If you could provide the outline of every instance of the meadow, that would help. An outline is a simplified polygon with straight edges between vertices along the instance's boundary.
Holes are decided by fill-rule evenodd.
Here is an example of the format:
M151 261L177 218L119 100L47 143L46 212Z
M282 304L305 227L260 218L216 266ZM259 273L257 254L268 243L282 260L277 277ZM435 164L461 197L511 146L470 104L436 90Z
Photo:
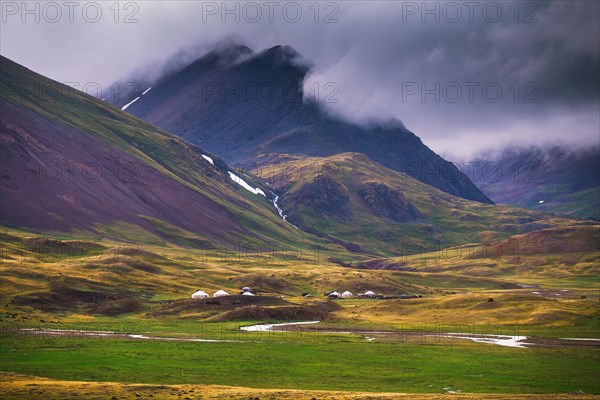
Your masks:
M229 254L146 244L130 245L62 237L42 237L30 232L8 231L3 235L3 284L0 289L0 394L5 398L161 398L280 399L427 398L451 395L457 398L591 398L600 395L600 386L595 378L600 375L600 317L597 254L583 246L568 252L529 253L526 262L513 257L478 257L432 253L381 260L357 258L343 264L327 258L315 259L313 254ZM526 346L517 348L433 335L447 333L526 336L534 339ZM223 288L234 294L248 284L261 295L242 303L243 296L229 296L226 301L196 301L188 298L198 287L211 292ZM282 332L243 332L241 327L259 323L278 323L296 321L321 321ZM322 294L329 290L360 292L370 289L382 295L378 298L328 299ZM104 336L84 336L77 331L114 331ZM591 229L583 227L581 232L567 233L584 239ZM398 299L400 293L419 294L420 298ZM386 265L384 269L367 269L374 264ZM589 339L585 341L568 341L563 338Z
M421 343L401 343L369 342L358 336L317 338L310 334L281 336L275 333L267 337L252 336L255 340L244 340L234 343L197 343L166 341L65 337L5 336L1 346L2 370L63 380L157 384L204 384L267 388L372 392L433 393L456 391L471 393L561 393L581 391L585 393L600 394L600 383L588 378L599 374L600 354L599 348L585 349L578 347L535 348L513 348L451 340L426 340Z

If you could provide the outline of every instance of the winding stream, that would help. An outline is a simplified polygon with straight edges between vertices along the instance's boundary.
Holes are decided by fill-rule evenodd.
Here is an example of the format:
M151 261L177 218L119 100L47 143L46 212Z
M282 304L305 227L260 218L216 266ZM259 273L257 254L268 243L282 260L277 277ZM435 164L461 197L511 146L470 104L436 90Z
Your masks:
M273 192L270 193L274 196L272 200L271 201L272 203L276 209L280 217L286 222L295 228L298 229L296 226L287 221L287 215L284 214L282 209L277 203L280 197Z
M463 340L470 340L475 342L515 348L527 348L531 346L539 346L541 343L536 343L537 339L548 340L543 338L530 338L526 336L519 336L484 334L456 333L424 332L378 331L352 331L318 330L318 334L377 335L404 335L409 336L413 333L418 337L447 338ZM31 328L25 328L20 331L32 334L39 335L83 337L94 338L106 338L144 340L194 342L215 343L238 343L249 342L249 340L223 339L208 339L192 337L163 337L144 334L132 334L107 331ZM274 324L259 324L239 327L242 332L291 332L280 328L292 326L315 325L321 321L304 321ZM598 346L600 339L596 338L556 338L551 340L561 342L586 342L592 346ZM363 336L368 342L376 341L377 337Z

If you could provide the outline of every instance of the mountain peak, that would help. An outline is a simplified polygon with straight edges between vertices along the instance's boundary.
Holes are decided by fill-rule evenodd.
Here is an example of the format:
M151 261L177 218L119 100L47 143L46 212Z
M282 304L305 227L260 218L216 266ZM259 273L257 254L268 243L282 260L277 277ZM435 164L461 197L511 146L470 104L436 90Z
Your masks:
M280 56L285 58L289 58L298 57L299 53L292 47L288 45L277 45L265 50L263 53L272 53Z
M217 48L212 53L218 58L226 64L230 64L240 60L253 54L253 51L247 46L241 44L235 43L236 44L231 44Z
M304 78L311 67L304 63L300 54L290 46L278 45L262 51L234 64L224 65L212 59L200 60L186 70L170 77L126 110L137 116L172 132L221 156L230 163L248 166L260 155L274 153L321 157L347 152L364 153L374 161L392 169L405 173L451 194L486 203L492 203L467 177L424 145L418 137L408 130L397 120L377 121L361 126L329 116L316 104L303 101L302 91Z
M310 65L303 61L299 52L289 45L276 45L257 54L256 59L275 66L292 66L306 73L310 69Z
M222 45L215 48L194 61L183 70L192 69L199 66L214 65L229 66L243 59L252 55L253 51L247 46L239 44L228 44L226 45Z

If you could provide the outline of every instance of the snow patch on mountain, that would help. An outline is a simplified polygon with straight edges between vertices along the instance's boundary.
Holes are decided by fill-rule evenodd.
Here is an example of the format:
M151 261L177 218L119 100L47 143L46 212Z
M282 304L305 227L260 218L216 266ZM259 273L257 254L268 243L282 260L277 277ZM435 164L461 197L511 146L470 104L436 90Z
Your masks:
M212 158L203 154L201 156L207 161L211 164L214 165L214 162Z
M127 108L137 101L144 95L148 93L152 88L153 87L149 87L139 96L137 97L133 100L122 107L121 110L125 111Z
M138 100L140 99L140 97L136 97L134 100L127 104L122 107L121 110L125 111L127 108Z
M259 188L254 188L250 186L247 182L230 171L228 171L228 173L231 179L238 184L244 188L252 193L257 195L259 194L266 197L265 193Z

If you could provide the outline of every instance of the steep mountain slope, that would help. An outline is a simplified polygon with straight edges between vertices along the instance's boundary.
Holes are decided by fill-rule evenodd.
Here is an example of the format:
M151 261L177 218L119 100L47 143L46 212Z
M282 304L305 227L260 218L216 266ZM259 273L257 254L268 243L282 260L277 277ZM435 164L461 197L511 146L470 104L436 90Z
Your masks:
M457 196L485 203L492 202L478 189L452 164L439 157L398 121L366 127L350 124L327 115L317 103L304 101L303 82L309 68L298 63L298 55L292 48L279 46L254 54L242 46L234 46L225 50L209 53L183 69L167 76L153 85L150 91L141 85L136 92L116 102L118 106L127 106L126 111L222 156L227 162L252 168L263 162L268 164L273 153L315 156L328 156L345 152L362 152L384 166L407 174L423 182ZM335 100L335 85L326 87L327 82L320 82L323 100Z
M508 148L497 156L481 157L469 163L474 183L495 202L514 205L534 210L546 211L579 217L600 219L600 148L573 150L556 147L544 148L530 147L528 148Z
M290 156L280 157L275 163L252 172L268 181L281 197L284 212L289 221L303 229L337 242L351 251L384 255L417 253L427 251L433 251L460 244L498 240L516 234L549 227L569 225L576 221L563 218L555 218L543 213L501 205L490 205L467 200L450 195L399 172L389 169L358 153L345 153L325 158Z
M283 221L265 196L252 193L233 181L227 165L217 157L172 135L98 100L36 74L5 58L1 58L0 138L2 145L1 225L57 232L72 232L84 235L97 234L140 242L159 243L163 240L211 249L217 246L252 248L278 242L310 243L311 238Z

